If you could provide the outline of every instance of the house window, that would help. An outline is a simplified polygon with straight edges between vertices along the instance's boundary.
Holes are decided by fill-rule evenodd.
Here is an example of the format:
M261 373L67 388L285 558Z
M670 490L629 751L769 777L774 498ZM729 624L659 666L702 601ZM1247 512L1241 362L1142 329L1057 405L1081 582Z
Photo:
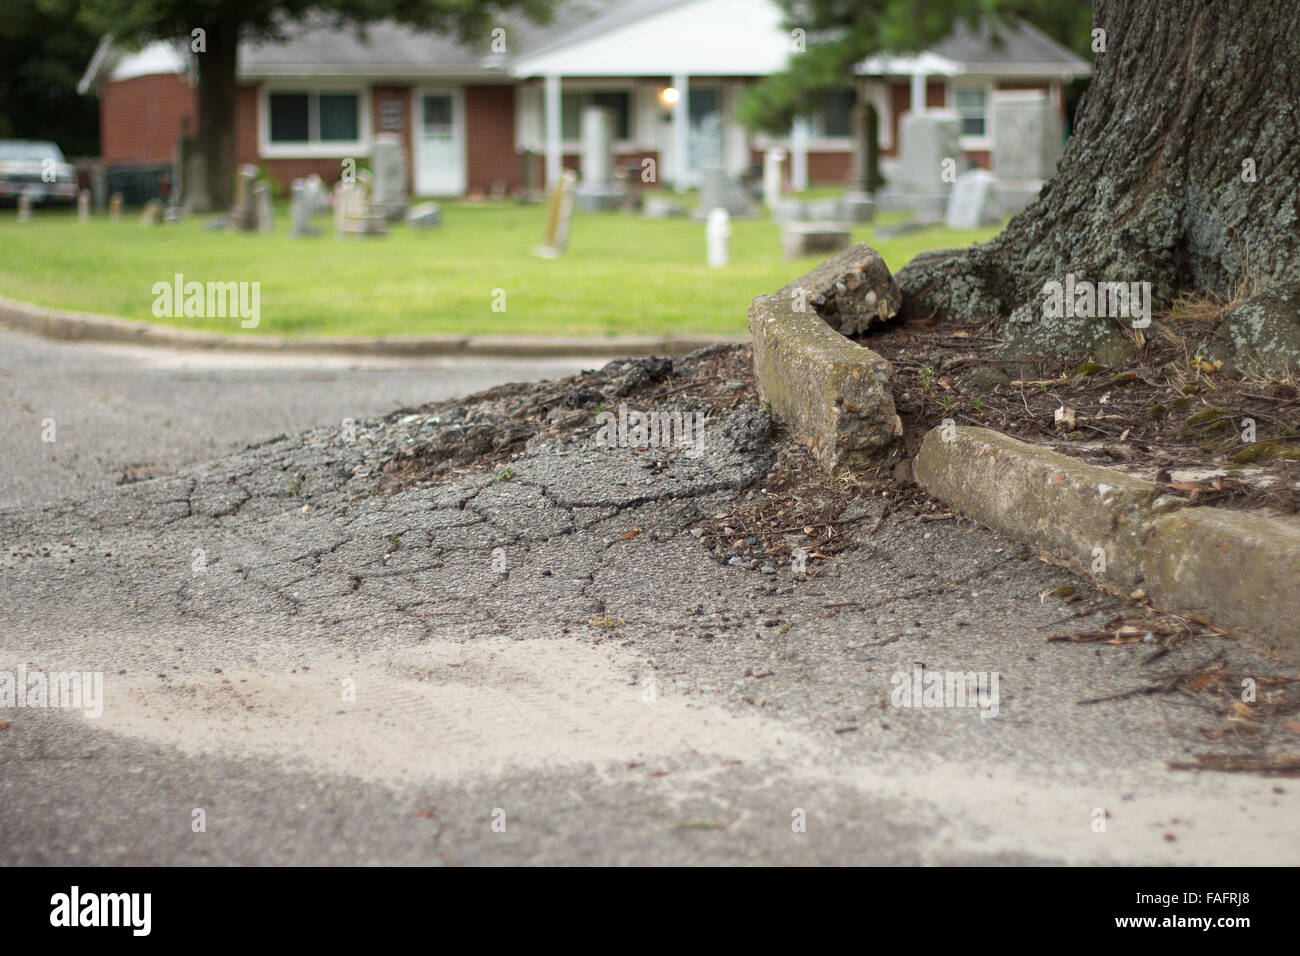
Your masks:
M268 134L269 143L274 145L312 143L351 143L360 140L360 106L359 95L354 93L278 92L268 94L269 123Z
M827 138L840 137L848 137L852 135L852 111L856 101L856 96L853 90L838 90L826 94L820 116L820 135Z
M985 89L959 88L954 91L954 103L956 110L961 117L963 136L985 137L987 128L987 95Z
M577 141L581 139L582 111L587 106L602 106L612 113L614 138L620 140L630 139L631 99L628 91L597 91L565 91L561 97L561 115L562 139L566 141Z

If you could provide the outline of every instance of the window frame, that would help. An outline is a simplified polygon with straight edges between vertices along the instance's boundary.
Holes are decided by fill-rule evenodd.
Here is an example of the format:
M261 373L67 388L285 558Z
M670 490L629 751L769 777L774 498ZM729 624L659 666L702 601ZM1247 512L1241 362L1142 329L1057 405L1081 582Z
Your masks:
M639 101L637 83L599 83L595 84L575 83L567 79L562 83L561 98L572 95L579 96L578 138L571 139L564 136L562 111L561 134L561 150L567 153L578 152L581 148L581 110L592 103L591 97L599 93L618 93L627 96L628 135L625 139L616 128L612 140L616 152L626 152L634 149L637 142ZM545 138L545 103L543 94L540 109L543 143Z
M959 137L959 145L965 151L985 151L993 148L995 134L993 128L993 101L996 90L992 79L969 82L955 82L949 84L947 99L949 109L961 116L964 124L965 116L957 107L957 94L959 90L981 92L984 97L984 133L980 135L961 133Z
M264 158L335 158L368 156L372 145L370 89L352 84L332 84L315 81L308 83L286 82L262 85L259 89L258 102L259 108L258 137L259 155ZM309 136L314 134L317 138L302 142L273 142L270 137L270 101L273 94L296 94L308 95L308 118ZM323 95L354 95L357 100L358 138L349 141L333 140L323 141L319 139L319 97Z
M814 128L813 133L816 138L823 141L830 141L843 140L848 141L852 140L853 117L853 108L861 97L861 92L853 87L846 87L835 92L845 94L853 94L853 101L849 108L848 120L849 126L848 131L844 133L832 133L828 131L826 120L827 119L825 97L822 104L814 114Z

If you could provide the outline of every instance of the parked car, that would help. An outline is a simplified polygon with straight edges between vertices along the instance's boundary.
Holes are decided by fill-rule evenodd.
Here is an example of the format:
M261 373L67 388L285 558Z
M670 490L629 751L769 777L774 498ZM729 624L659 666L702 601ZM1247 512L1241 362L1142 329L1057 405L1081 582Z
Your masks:
M69 203L74 202L78 191L75 167L67 162L59 147L51 142L9 140L0 142L0 200L16 201L18 194L27 193L34 204L49 203Z

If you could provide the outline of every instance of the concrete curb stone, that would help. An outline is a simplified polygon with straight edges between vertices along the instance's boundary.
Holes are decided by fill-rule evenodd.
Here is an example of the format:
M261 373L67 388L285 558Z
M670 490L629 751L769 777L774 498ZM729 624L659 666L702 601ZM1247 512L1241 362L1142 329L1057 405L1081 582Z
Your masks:
M924 490L976 521L1029 546L1115 591L1142 587L1155 606L1178 613L1199 614L1271 651L1300 660L1300 519L1206 507L1188 507L1184 498L1161 494L1156 484L1056 453L981 427L948 425L928 431L913 465L913 477Z
M775 413L789 422L796 436L805 443L821 465L829 471L864 467L887 453L903 430L892 399L892 367L882 356L843 337L812 311L796 312L785 295L756 296L749 311L756 385L761 397Z
M895 457L903 427L892 397L892 365L879 354L846 338L841 332L859 332L896 314L902 297L881 256L864 243L845 250L773 294L754 298L748 315L757 390L773 411L790 423L795 434L826 470L857 469Z
M509 358L528 358L586 356L611 358L685 354L718 343L745 344L748 336L680 337L577 338L505 336L315 337L289 338L256 334L228 335L158 325L147 322L42 307L0 298L0 326L59 340L105 342L145 346L266 353L280 352L391 357L474 356Z

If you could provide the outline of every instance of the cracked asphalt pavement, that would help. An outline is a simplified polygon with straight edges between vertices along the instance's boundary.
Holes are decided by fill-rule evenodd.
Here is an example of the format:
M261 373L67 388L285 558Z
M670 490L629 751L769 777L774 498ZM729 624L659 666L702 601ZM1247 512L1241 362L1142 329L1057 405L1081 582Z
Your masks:
M500 462L397 482L392 465L405 449L439 445L476 422L477 405L413 407L437 398L445 369L335 369L331 382L284 383L300 369L203 367L196 387L160 377L156 357L5 336L5 508L0 513L0 673L103 673L102 715L55 707L0 707L0 859L11 864L1272 864L1300 862L1300 823L1294 778L1173 771L1165 763L1233 745L1272 755L1295 747L1280 728L1225 724L1189 694L1123 693L1216 660L1225 674L1293 678L1295 669L1216 636L1180 642L1152 661L1150 645L1048 642L1077 607L1044 595L1074 579L977 525L885 508L885 497L865 498L846 528L854 543L802 574L788 563L739 567L708 549L704 525L765 488L794 451L749 393L706 421L703 450L597 446L592 426L536 432ZM896 688L920 670L997 676L996 707L896 706ZM82 463L73 474L40 444L39 419L53 396L83 414L108 389L116 425L60 429L53 453ZM593 415L596 396L545 406L548 420ZM157 427L158 403L170 404L189 439L173 439ZM556 376L576 369L515 366L494 378ZM234 415L213 396L266 388ZM645 364L612 363L603 381L625 380ZM250 409L279 403L281 418L252 420ZM1101 618L1112 597L1088 594ZM134 461L154 462L146 475L123 470Z

